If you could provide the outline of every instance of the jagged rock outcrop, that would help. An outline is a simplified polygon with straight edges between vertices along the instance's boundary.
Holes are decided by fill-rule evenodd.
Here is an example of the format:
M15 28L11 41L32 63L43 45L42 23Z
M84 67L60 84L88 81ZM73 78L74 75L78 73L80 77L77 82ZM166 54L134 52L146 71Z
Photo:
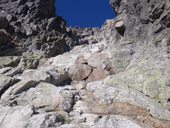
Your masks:
M57 55L57 54L65 52L70 49L76 44L76 40L71 37L67 31L66 33L66 23L61 17L55 16L55 1L53 0L46 0L48 1L41 0L37 0L33 1L29 0L1 0L0 3L0 21L1 19L0 29L5 29L13 39L13 42L7 41L0 41L0 44L4 43L5 45L6 47L1 50L5 51L0 53L2 55L10 55L11 51L9 52L6 50L10 48L7 44L15 43L15 47L11 48L12 52L15 48L15 54L18 55L22 54L24 52L32 52L35 54L41 54L39 55L48 57Z
M67 28L65 22L61 17L55 16L54 0L0 0L0 55L1 53L0 62L0 127L5 128L13 128L14 126L20 128L53 128L57 127L62 128L94 128L98 127L105 128L109 127L120 128L170 128L170 56L169 52L170 36L169 34L170 30L170 4L169 0L110 0L110 3L117 16L115 19L107 20L101 28Z

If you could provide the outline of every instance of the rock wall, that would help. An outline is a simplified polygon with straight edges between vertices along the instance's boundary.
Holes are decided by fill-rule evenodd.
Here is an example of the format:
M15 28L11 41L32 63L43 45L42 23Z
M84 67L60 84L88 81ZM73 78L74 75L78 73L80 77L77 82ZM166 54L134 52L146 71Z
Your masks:
M169 95L165 94L164 90L169 90L167 84L169 80L168 75L169 77L169 49L170 37L168 33L170 32L169 23L169 19L168 21L170 7L169 6L169 1L147 0L146 1L134 0L129 1L123 0L117 1L111 0L110 2L113 8L117 12L117 17L115 23L115 29L119 33L119 29L124 29L124 35L119 34L116 42L120 42L117 46L120 52L117 52L120 54L124 54L120 51L124 50L127 51L132 50L131 58L128 64L124 68L129 75L129 81L126 77L128 83L133 80L135 76L138 80L142 75L143 79L132 82L129 86L130 86L143 92L143 93L151 98L155 99L159 102L161 102L165 108L168 103ZM114 51L113 50L113 55L118 53ZM125 75L122 73L121 77ZM127 63L126 61L122 63ZM123 55L122 58L123 60Z
M3 0L1 1L0 2L0 15L1 23L0 28L5 30L7 34L11 36L12 39L8 41L4 41L2 46L1 47L1 51L3 50L5 52L1 52L1 56L2 55L7 55L11 53L18 55L22 54L24 52L31 52L35 54L40 54L40 55L48 57L57 55L57 54L65 52L70 49L76 44L76 41L73 34L69 34L69 32L66 32L66 22L60 17L55 16L55 1L53 0L46 0L48 1L40 0ZM4 45L8 44L12 44L11 43L16 45L8 52L9 47L5 47ZM10 51L12 50L13 52Z
M18 128L108 128L170 128L170 54L170 29L169 20L170 4L169 0L110 0L110 3L117 15L116 19L107 20L101 28L70 28L66 27L66 22L60 17L55 16L54 0L1 0L0 3L0 97L0 128L13 128L14 126Z

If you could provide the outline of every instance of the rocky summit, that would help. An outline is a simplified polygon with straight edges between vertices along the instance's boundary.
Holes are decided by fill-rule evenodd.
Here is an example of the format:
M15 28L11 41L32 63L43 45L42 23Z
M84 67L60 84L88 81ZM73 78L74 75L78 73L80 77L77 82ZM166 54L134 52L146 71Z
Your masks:
M67 27L66 22L62 17L56 16L55 11L55 0L0 0L0 114L0 128L170 128L170 30L170 0L110 0L110 4L117 16L113 19L107 20L101 28L77 28Z

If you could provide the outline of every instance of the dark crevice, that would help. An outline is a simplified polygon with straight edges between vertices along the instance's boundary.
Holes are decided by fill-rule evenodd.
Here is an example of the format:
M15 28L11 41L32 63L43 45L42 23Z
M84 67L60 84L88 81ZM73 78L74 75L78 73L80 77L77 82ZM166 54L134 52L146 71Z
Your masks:
M93 67L89 66L91 67L91 71L89 75L85 78L82 80L86 81L90 75L91 75L94 70Z
M168 98L167 102L170 102L170 98Z
M166 86L170 87L170 80L166 82Z
M72 83L71 79L66 79L68 80L64 80L60 85L61 86L71 85L71 81Z
M7 90L12 86L19 82L21 80L16 79L15 80L11 80L9 84L5 85L4 87L0 92L0 99L1 97L5 92Z
M121 26L123 27L116 28L117 32L122 36L124 36L126 28L125 26Z

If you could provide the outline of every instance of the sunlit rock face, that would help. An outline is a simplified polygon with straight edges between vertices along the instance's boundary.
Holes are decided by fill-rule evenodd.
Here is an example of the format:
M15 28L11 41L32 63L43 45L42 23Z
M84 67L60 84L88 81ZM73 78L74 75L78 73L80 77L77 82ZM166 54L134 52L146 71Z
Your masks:
M110 82L114 85L115 83L121 86L127 86L127 83L130 88L136 89L150 98L155 100L156 102L161 103L164 107L169 109L169 94L166 92L169 92L169 86L167 86L169 82L169 78L168 77L170 74L169 66L170 60L169 61L170 56L169 52L170 48L170 35L168 34L170 31L169 20L169 16L170 4L168 0L159 1L157 0L132 0L128 1L124 0L110 0L110 3L117 14L115 21L115 27L118 34L117 35L115 41L117 47L114 50L115 44L113 47L113 55L118 55L116 54L122 55L126 51L132 51L131 55L130 60L124 62L123 56L119 56L119 60L120 64L116 59L113 58L113 64L119 64L119 66L123 64L122 62L129 63L124 67L124 71L116 75L112 78ZM124 36L121 31L124 27ZM128 55L126 52L126 56Z
M159 34L165 32L169 32L170 23L169 20L169 16L170 4L168 0L160 0L162 1L154 0L129 0L131 1L123 0L110 0L110 3L115 11L117 15L117 19L123 20L126 25L126 29L125 34L131 36L131 37L135 37L139 39L139 37L144 36L146 37L151 35Z
M55 16L54 0L0 0L0 86L0 128L11 128L15 127L20 128L87 128L106 127L125 128L170 128L170 45L170 28L169 21L170 2L167 0L157 1L159 0L110 0L110 4L118 16L114 19L107 20L101 28L70 28L66 27L66 23L61 17Z

